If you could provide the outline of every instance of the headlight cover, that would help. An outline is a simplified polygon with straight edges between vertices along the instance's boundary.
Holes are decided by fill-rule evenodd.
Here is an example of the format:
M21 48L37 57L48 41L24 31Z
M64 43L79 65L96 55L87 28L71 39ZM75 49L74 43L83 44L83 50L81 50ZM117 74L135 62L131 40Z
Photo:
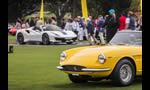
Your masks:
M64 61L67 56L68 55L64 52L63 51L60 55L60 60Z
M98 57L98 60L100 64L104 64L106 60L106 58L104 54L100 54Z

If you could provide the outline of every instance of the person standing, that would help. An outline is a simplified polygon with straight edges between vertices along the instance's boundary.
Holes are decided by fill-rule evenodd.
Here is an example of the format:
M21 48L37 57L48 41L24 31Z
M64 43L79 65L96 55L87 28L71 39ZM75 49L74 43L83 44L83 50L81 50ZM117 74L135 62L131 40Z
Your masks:
M31 20L29 23L30 27L35 26L36 25L35 16L33 16L32 15Z
M92 22L90 18L87 18L87 26L88 36L88 40L91 46L92 44L92 40L90 39L93 39L96 44L97 42L97 41L95 37L94 36L94 27L95 29L93 22L93 20Z
M27 19L25 25L25 27L29 28L30 27L29 23L29 19Z
M52 19L51 24L53 25L57 25L57 21L55 17L51 17L51 21Z
M73 26L73 31L77 36L78 34L78 33L80 26L79 28L79 23L76 21L78 21L77 18L75 18L72 24Z
M138 23L140 26L139 31L142 31L142 15L140 15L138 22Z
M66 30L74 31L73 30L73 23L72 25L73 21L72 19L68 19L68 23L67 21L66 24L64 28Z
M63 30L64 28L66 23L64 18L61 19L61 24L60 26Z
M82 25L83 31L83 40L85 36L86 41L87 39L88 41L88 36L86 26L85 17L81 17L83 18L82 19L81 18L82 22L83 27Z
M79 27L78 36L78 40L81 41L83 40L83 26L84 28L83 22L81 16L76 17L78 18Z
M126 20L126 18L122 13L121 16L119 19L120 24L119 31L123 31L121 30L125 29L126 23L125 24Z
M22 23L19 17L16 21L16 25L14 26L18 29L16 30L20 30L22 27Z
M43 22L40 18L36 23L35 28L34 26L34 30L37 30L42 31L41 26L42 24L43 26Z
M111 9L108 11L110 15L107 17L105 22L103 26L101 27L104 28L106 27L106 31L107 29L106 34L106 39L107 43L111 40L116 33L119 27L119 21L117 17L116 18L115 10L113 9Z
M135 30L136 29L136 25L134 24L136 24L135 20L133 16L134 16L134 13L131 11L129 11L128 14L128 18L126 20L126 28L125 26L126 29Z
M101 45L104 45L105 43L104 38L104 34L103 36L104 32L104 28L101 27L104 25L105 20L104 20L102 15L99 15L97 24L95 25L97 25L97 29L99 33L98 35L99 35L101 43Z
M97 23L99 22L99 17L96 17L98 18L94 21L95 29L96 29L95 33L95 37L98 38L98 34L99 34Z

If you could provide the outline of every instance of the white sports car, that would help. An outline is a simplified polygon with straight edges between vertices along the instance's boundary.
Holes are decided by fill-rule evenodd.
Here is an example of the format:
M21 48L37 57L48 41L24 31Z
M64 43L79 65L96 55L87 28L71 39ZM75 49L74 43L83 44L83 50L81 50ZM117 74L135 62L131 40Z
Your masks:
M32 41L36 41L40 42L45 45L47 45L53 42L53 43L56 42L64 42L68 44L72 44L74 40L75 41L77 39L77 35L72 31L67 30L69 31L67 31L63 30L57 26L55 25L44 25L39 28L33 27L30 27L32 28L18 30L16 34L16 38L19 43L20 44L24 44L26 42Z

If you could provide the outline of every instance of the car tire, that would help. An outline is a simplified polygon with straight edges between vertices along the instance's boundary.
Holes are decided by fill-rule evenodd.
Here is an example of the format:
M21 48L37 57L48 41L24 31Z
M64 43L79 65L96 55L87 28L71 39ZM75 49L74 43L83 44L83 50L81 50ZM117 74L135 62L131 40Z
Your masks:
M42 41L43 45L49 45L50 43L48 33L47 35L46 33L42 35Z
M111 78L113 82L113 84L121 86L126 86L132 84L134 80L136 72L135 73L135 68L132 62L126 59L123 59L120 61L119 62L116 66L111 75Z
M72 44L74 42L65 42L68 44Z
M24 37L22 33L18 33L17 36L17 40L19 44L25 44L24 39Z
M70 74L68 75L70 80L74 83L85 83L89 81L78 76L74 76Z

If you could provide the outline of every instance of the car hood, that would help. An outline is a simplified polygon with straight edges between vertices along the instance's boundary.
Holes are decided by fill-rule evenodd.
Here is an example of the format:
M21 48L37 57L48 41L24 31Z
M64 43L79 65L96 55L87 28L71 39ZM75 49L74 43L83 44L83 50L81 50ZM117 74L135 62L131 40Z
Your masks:
M102 53L107 57L105 58L112 56L110 57L115 57L115 56L120 54L120 52L124 52L124 55L125 53L127 54L130 52L125 52L123 51L125 50L129 50L136 51L135 48L136 50L137 46L131 46L127 45L127 46L125 45L121 46L123 45L118 46L120 45L113 45L115 46L109 45L106 46L96 46L86 47L76 48L65 51L67 53L67 57L65 61L60 64L63 65L75 65L88 66L88 68L91 64L91 67L97 63L99 64L98 61L98 56Z

